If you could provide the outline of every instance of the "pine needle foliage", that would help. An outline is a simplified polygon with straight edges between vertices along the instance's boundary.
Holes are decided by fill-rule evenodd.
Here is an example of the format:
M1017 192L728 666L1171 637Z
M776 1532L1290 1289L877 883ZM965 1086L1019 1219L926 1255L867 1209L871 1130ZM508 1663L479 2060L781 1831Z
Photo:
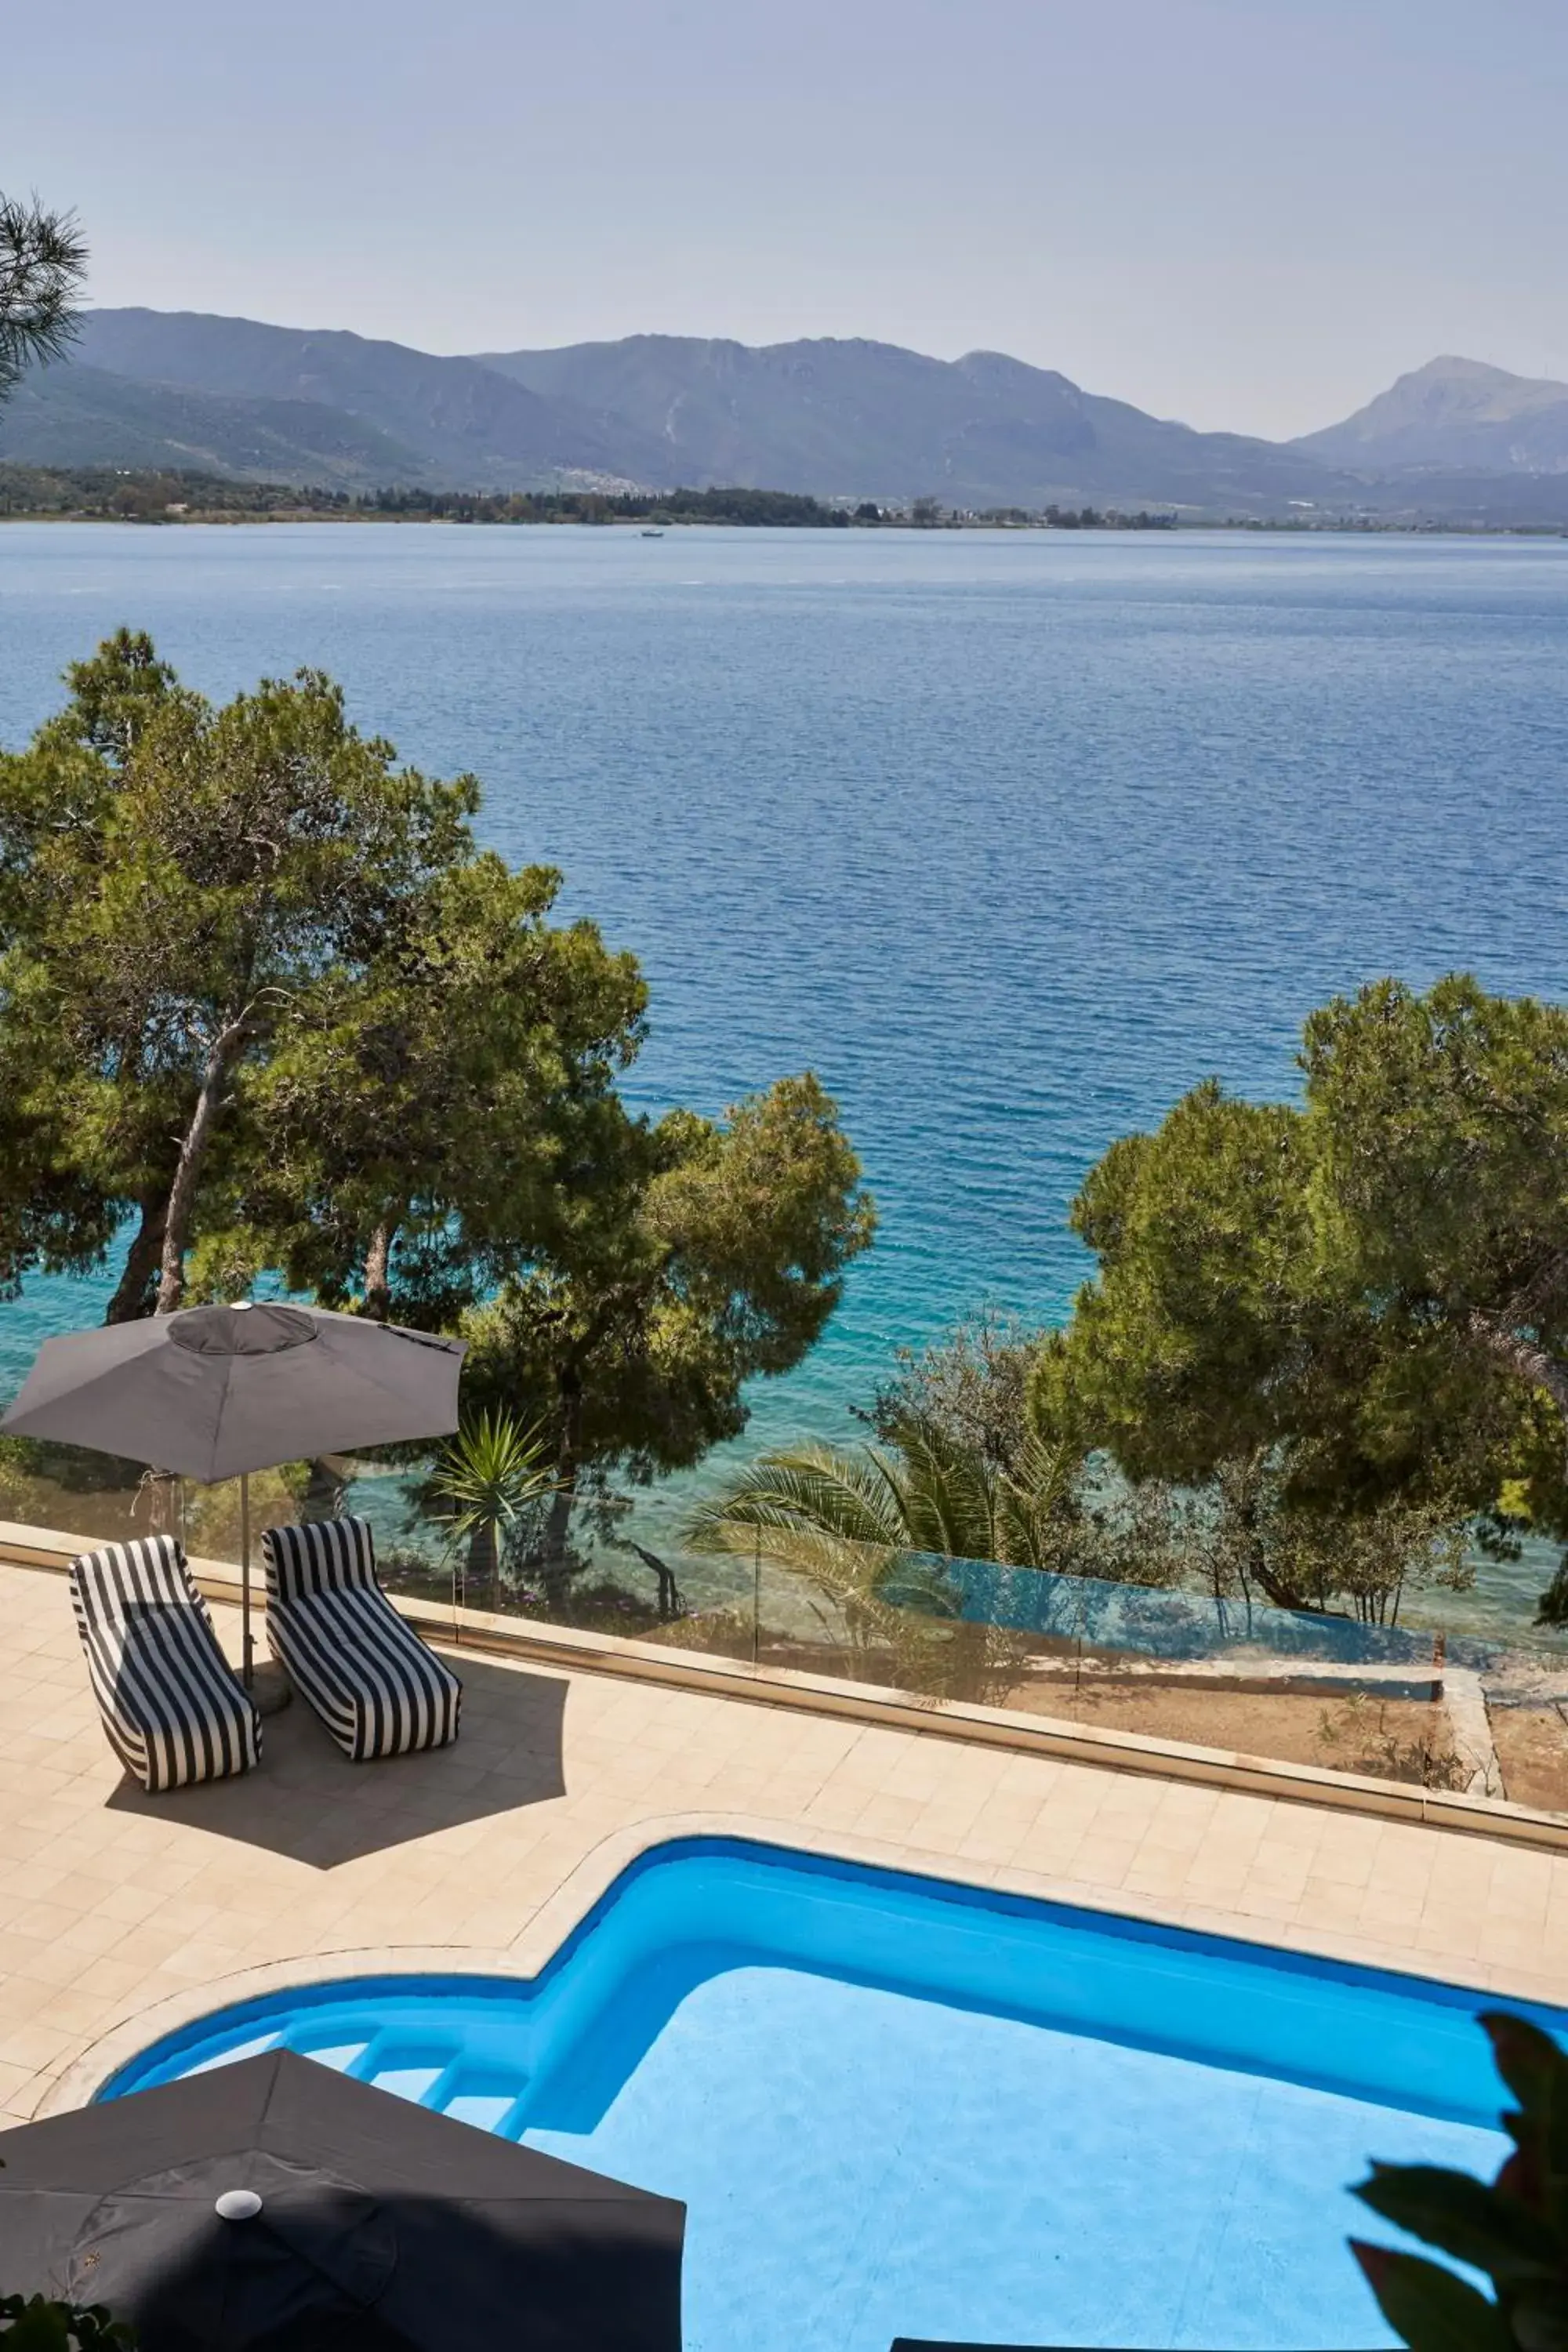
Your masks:
M63 357L78 332L78 299L85 277L89 251L72 214L48 212L37 198L18 199L0 194L0 403L15 389L26 367Z

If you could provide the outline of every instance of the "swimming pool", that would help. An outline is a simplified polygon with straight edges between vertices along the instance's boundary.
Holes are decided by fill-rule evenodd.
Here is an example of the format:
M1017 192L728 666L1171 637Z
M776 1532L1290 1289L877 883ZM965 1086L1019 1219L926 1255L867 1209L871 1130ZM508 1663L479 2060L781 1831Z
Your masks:
M895 2335L1058 2345L1227 2347L1370 2346L1390 2340L1342 2243L1348 2231L1379 2231L1345 2189L1373 2157L1496 2168L1498 2090L1475 2014L1489 1997L1088 1912L730 1841L700 1840L658 1847L624 1874L538 1979L394 1977L342 1980L230 2007L154 2045L104 2086L110 2096L282 2043L386 2088L688 2203L685 2315L687 2352L886 2352ZM1559 2032L1568 2017L1529 2011Z

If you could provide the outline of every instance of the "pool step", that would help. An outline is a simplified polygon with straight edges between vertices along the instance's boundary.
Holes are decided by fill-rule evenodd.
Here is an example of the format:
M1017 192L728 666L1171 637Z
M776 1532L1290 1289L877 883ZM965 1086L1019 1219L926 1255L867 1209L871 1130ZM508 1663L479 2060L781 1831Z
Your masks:
M184 2071L191 2074L203 2073L283 2046L322 2065L495 2135L517 2139L524 2127L529 2075L522 2068L466 2060L460 2044L432 2040L410 2041L383 2030L367 2019L361 2025L339 2017L326 2029L305 2019L285 2031L272 2031L232 2046Z
M279 2031L272 2031L236 2044L184 2070L184 2076L189 2078L263 2053L278 2047L284 2038Z
M505 2138L520 2137L524 2124L528 2078L521 2070L500 2066L469 2065L458 2064L435 2090L427 2103L439 2112Z
M363 2055L368 2045L363 2041L355 2041L299 2047L299 2054L306 2055L317 2063L342 2073L348 2073Z
M286 2047L341 2073L360 2077L363 2061L380 2038L381 2030L373 2018L338 2015L328 2021L311 2017L308 2012L285 2032Z
M384 2065L367 2077L374 2086L416 2103L433 2105L430 2095L446 2070L446 2062L415 2059Z
M467 2061L461 2044L431 2039L412 2040L367 2023L362 2038L340 2018L330 2036L313 2037L307 2026L288 2034L289 2047L382 2090L487 2131L513 2138L521 2133L528 2075L520 2068Z

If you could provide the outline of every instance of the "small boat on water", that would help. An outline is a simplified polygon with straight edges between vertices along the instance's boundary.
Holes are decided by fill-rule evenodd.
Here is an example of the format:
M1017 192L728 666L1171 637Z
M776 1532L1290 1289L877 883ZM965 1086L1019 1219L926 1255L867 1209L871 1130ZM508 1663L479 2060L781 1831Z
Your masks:
M660 539L665 535L662 527L647 527L642 529L640 535L645 539Z

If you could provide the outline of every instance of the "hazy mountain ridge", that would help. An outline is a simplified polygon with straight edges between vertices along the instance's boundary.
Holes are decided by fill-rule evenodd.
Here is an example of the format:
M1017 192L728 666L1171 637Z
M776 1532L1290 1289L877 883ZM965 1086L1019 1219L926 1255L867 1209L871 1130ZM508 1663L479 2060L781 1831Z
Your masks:
M89 312L71 362L37 378L37 399L47 409L77 397L70 380L85 367L153 387L251 404L281 402L336 416L393 443L404 454L391 480L481 488L552 485L563 478L650 479L663 454L616 420L609 429L584 409L565 408L468 359L440 357L338 331L300 331L204 314L128 310ZM31 431L20 434L10 417L0 423L0 455L32 463L40 421L35 415ZM100 463L89 445L58 462Z
M949 362L871 341L826 339L756 348L721 339L636 336L614 342L480 355L485 364L542 394L620 415L645 439L661 438L678 478L695 486L735 482L898 502L929 493L963 504L1040 506L1090 498L1132 506L1177 504L1256 512L1342 492L1319 463L1247 436L1202 434L1084 391L1062 374L984 351Z
M1289 444L1194 429L1084 390L1063 374L987 351L948 362L873 341L822 339L753 348L731 340L648 335L552 349L444 357L340 331L303 331L205 314L127 310L89 312L75 359L30 375L0 416L0 459L29 465L188 467L235 478L336 488L541 488L596 483L656 488L740 485L898 505L925 494L964 508L1098 505L1224 517L1351 516L1559 523L1568 512L1568 388L1448 358L1411 373L1343 423Z
M1415 468L1500 475L1547 475L1568 471L1568 383L1521 377L1479 362L1447 354L1398 378L1394 384L1340 424L1299 438L1289 446L1332 466L1389 473Z

